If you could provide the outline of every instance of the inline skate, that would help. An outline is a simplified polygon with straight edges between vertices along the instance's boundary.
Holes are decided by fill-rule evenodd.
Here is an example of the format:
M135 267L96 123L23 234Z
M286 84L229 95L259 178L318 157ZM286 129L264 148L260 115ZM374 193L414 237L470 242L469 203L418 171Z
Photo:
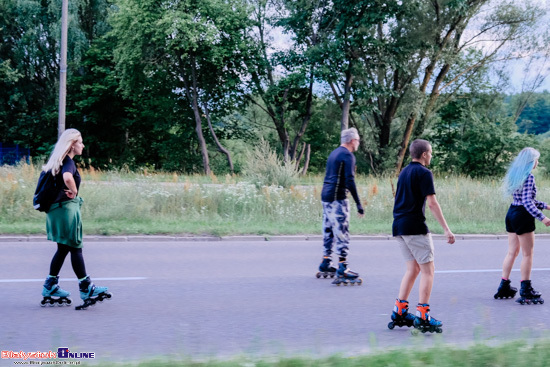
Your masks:
M424 333L428 332L432 333L434 332L438 333L442 333L442 322L437 320L429 315L429 304L417 304L416 316L413 325L416 330Z
M88 276L80 281L79 285L80 291L80 297L85 302L81 305L74 308L77 310L82 310L86 309L90 306L94 306L97 302L101 302L105 299L110 299L112 296L112 294L108 292L108 287L98 287L93 284L89 276Z
M517 292L517 288L513 287L510 286L511 282L509 279L502 279L499 287L496 294L494 295L494 299L513 298Z
M409 308L409 302L405 300L396 299L395 305L391 317L392 321L388 325L388 329L394 329L395 326L404 327L402 326L410 327L414 325L415 316L408 312Z
M333 265L331 258L327 256L326 255L323 259L323 260L319 266L319 272L317 272L316 277L319 278L323 277L324 278L331 277L329 278L334 278L335 275L337 270Z
M45 281L42 292L43 300L39 303L43 308L47 305L53 306L56 304L59 306L70 305L73 301L69 298L70 292L63 290L58 284L59 280L59 276L48 276ZM59 298L52 298L57 297Z
M348 263L342 260L339 264L339 268L336 272L336 279L331 283L337 285L344 284L344 286L349 284L354 285L354 284L361 285L363 280L360 278L358 273L351 270L347 268Z
M520 294L520 298L515 301L521 304L543 304L544 300L541 298L541 294L533 289L531 284L531 280L525 280L521 282Z

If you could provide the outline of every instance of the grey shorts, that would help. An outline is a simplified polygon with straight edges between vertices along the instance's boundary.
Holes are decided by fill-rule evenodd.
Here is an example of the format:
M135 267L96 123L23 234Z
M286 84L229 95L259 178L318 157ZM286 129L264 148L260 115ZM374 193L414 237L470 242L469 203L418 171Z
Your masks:
M398 241L402 254L406 261L416 260L417 264L425 264L434 261L434 247L431 235L431 233L424 235L415 235L395 236L394 238Z

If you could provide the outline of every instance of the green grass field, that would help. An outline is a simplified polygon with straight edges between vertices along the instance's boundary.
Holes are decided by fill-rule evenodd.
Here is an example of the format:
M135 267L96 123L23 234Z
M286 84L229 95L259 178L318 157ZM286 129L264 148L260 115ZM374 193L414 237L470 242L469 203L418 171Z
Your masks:
M322 209L319 197L323 178L319 176L309 176L301 179L298 185L287 189L272 186L259 188L237 176L182 176L172 173L99 172L87 170L82 172L83 180L79 194L85 201L82 210L85 233L110 235L123 234L184 234L207 235L255 234L270 235L293 234L317 234L321 232ZM464 177L435 177L437 196L450 227L456 233L491 234L504 232L504 218L509 202L499 193L500 178L476 180ZM30 204L39 173L38 168L31 165L21 165L16 167L0 166L0 234L45 234L45 214L35 211ZM351 215L351 234L386 234L391 232L394 178L361 176L357 180L366 215L363 220ZM550 179L538 177L538 198L550 201ZM428 224L433 233L441 233L440 227L427 211ZM548 229L538 223L538 233L550 233Z

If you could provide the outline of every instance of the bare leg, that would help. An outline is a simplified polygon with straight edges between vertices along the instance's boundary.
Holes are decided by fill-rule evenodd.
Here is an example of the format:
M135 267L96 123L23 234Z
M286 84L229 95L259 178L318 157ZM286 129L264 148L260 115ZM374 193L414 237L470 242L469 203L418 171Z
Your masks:
M435 266L433 261L423 264L419 264L421 275L419 290L419 304L429 304L429 300L430 298L433 285L434 277Z
M402 280L399 292L399 300L408 300L411 291L413 287L417 277L420 271L420 267L415 260L411 260L406 262L406 271L402 279Z
M518 235L519 243L522 251L522 255L521 268L520 266L522 280L530 280L530 277L532 268L534 247L534 241L535 239L534 232Z
M505 279L509 279L513 265L519 253L520 247L519 236L514 233L508 233L508 251L506 255L503 263L502 278Z

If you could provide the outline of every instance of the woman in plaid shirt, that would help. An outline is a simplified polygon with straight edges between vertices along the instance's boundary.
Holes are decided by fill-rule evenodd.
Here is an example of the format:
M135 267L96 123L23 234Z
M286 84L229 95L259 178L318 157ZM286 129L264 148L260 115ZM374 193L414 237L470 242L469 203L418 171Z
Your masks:
M547 203L536 200L537 190L534 177L531 172L537 167L540 153L533 148L524 148L513 161L508 170L503 183L503 190L506 195L511 195L513 200L507 213L505 222L509 246L508 251L503 263L502 280L494 298L507 298L515 296L517 289L510 286L511 282L509 278L514 262L521 248L522 253L521 270L521 280L520 298L516 301L522 304L543 303L541 295L532 288L530 279L533 257L535 222L535 218L550 227L550 219L545 216L541 210L550 208Z

